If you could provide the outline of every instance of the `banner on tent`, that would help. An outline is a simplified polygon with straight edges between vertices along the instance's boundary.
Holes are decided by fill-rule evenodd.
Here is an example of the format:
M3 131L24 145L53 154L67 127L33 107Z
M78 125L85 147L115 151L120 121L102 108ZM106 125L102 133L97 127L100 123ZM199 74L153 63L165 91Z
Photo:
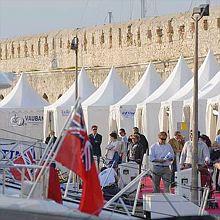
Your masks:
M40 143L36 145L34 145L30 143L12 142L6 141L1 141L0 139L0 161L9 160L7 159L11 160L17 156L21 154L21 152L23 152L27 149L31 147L34 151L35 155L34 156L35 159L39 160L46 145L44 143Z
M11 112L9 117L10 121L9 122L10 126L14 127L18 127L30 125L38 125L43 123L43 115L39 113L35 112L37 113L23 113L12 111L14 112Z
M135 112L133 111L124 111L121 113L124 118L134 118L134 116Z

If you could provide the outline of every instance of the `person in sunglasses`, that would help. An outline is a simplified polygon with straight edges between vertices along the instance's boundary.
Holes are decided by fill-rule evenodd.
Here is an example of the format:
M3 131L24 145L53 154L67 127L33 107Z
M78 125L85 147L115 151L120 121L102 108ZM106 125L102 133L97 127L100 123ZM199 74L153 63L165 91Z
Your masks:
M174 153L173 149L169 143L166 143L167 136L167 132L160 132L158 135L158 142L157 142L150 147L149 157L152 164L152 172L153 188L153 192L155 193L159 193L160 191L160 181L162 177L165 189L163 190L167 193L170 193L171 180L172 172L170 167L173 161L174 157Z
M99 170L100 163L101 151L102 135L101 135L97 132L98 128L98 126L96 125L92 125L92 132L93 133L89 134L89 139L92 146L93 154L93 155L97 157L97 164Z

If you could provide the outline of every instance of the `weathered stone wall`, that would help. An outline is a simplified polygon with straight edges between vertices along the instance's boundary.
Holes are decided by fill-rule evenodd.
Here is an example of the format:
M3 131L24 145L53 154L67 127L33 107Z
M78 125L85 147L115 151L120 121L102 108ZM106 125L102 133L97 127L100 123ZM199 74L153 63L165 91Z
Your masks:
M34 88L41 94L45 93L48 95L50 102L54 102L59 94L62 94L70 86L74 79L73 71L69 70L75 66L75 57L74 53L70 48L72 38L77 34L80 43L79 48L79 66L85 66L92 80L97 87L101 84L109 71L110 67L114 65L126 84L131 88L140 78L144 72L146 65L150 60L154 62L158 71L161 75L163 79L167 78L181 54L185 57L190 68L193 68L194 38L194 24L190 14L182 14L150 18L152 19L131 21L127 23L119 24L110 24L101 26L71 30L64 30L31 36L14 38L0 41L0 70L5 71L13 71L17 72L24 71L29 72L29 79ZM202 62L209 49L213 51L217 59L220 60L220 8L215 8L210 11L210 16L202 18L199 24L199 50L200 62ZM5 95L11 89L0 92Z

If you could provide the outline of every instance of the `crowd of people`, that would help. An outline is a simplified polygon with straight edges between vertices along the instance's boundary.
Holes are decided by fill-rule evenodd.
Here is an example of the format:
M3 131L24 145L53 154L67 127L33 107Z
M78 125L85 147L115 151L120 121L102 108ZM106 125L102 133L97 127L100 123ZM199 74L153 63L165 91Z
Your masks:
M143 157L146 152L148 152L148 142L145 136L144 135L139 133L139 129L136 127L133 128L133 132L131 135L127 136L125 130L126 129L121 128L118 135L116 131L112 131L109 135L109 141L107 145L105 146L105 150L104 154L105 164L107 164L112 161L116 161L117 164L124 162L133 161L137 162L138 164L142 164ZM92 129L92 133L88 135L93 148L93 155L97 157L97 163L99 169L100 163L101 152L102 136L97 132L98 126L93 124Z
M139 172L141 172L141 167L145 153L149 157L151 172L151 177L153 185L153 192L157 193L160 192L160 181L163 180L165 192L170 192L172 184L175 185L175 172L179 166L180 170L191 168L192 166L193 154L192 156L193 146L192 141L194 132L190 131L190 140L186 142L180 131L176 131L173 138L168 140L168 136L166 132L159 132L158 137L158 141L149 147L147 139L144 135L140 133L138 128L134 127L131 135L127 136L125 129L121 128L118 133L116 131L112 131L109 135L109 141L105 148L105 152L101 152L102 135L98 133L98 126L93 124L89 138L92 146L93 154L97 160L97 167L99 171L99 175L100 183L107 200L120 191L117 184L118 180L118 171L117 173L118 164L129 162L131 161L137 163L140 167ZM214 183L216 190L220 189L219 173L220 165L220 128L213 144L207 135L198 133L198 170L206 171L204 177L206 179L208 167L215 166L215 183ZM48 143L52 136L54 138L53 130L48 137L47 141ZM100 164L101 158L104 158L104 165L101 169ZM204 184L208 182L202 180ZM204 175L202 171L200 175Z

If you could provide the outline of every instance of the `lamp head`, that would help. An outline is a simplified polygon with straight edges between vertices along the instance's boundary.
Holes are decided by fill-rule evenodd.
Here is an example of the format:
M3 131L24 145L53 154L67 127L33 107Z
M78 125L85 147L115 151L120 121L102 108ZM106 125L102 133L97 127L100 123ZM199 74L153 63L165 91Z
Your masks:
M209 4L202 4L198 7L193 8L193 15L195 15L196 14L201 16L201 17L205 16L209 16Z
M78 46L79 40L77 36L75 36L72 41L71 44L71 49L73 50L77 50L78 48Z

